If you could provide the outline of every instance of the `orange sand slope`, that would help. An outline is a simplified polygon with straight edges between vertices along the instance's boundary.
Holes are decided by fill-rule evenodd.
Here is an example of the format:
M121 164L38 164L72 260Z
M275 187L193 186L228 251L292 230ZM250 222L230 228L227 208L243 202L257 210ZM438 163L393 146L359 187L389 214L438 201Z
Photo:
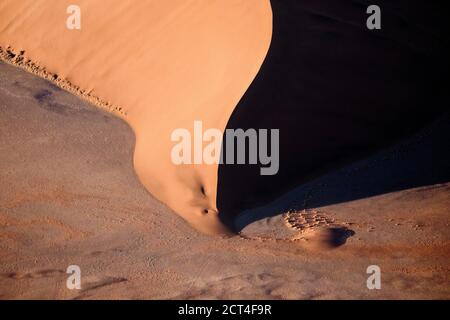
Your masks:
M122 117L131 125L136 135L135 168L141 181L152 194L167 204L195 227L203 232L214 233L225 231L219 222L216 207L217 165L174 166L169 157L173 144L170 139L171 132L178 128L192 128L194 120L202 120L204 128L224 129L232 111L256 75L268 51L272 32L272 13L269 0L238 0L216 1L207 0L139 1L110 0L106 1L76 0L81 9L81 30L70 30L66 27L67 9L74 1L62 0L3 0L0 4L0 47L23 52L24 61L30 60L55 75L55 82L68 81L80 89L80 93L87 93L120 108Z

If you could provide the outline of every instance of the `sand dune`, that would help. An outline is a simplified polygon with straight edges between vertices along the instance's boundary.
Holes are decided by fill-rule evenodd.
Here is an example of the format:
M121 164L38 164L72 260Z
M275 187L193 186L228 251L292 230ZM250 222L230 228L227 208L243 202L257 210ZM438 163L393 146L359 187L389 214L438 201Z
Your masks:
M0 55L6 60L34 72L114 113L128 122L136 134L134 166L141 181L150 192L202 232L216 234L238 229L235 223L242 211L271 203L283 194L316 177L368 156L413 134L441 116L450 101L446 86L450 68L446 46L449 37L442 32L446 19L438 4L380 1L383 11L383 29L374 31L366 29L365 1L232 0L228 1L132 1L108 0L107 3L84 0L77 1L82 10L82 30L66 29L67 8L71 2L56 0L4 0L0 5ZM228 129L280 129L280 170L275 176L261 176L258 166L202 164L176 166L170 159L173 143L170 138L172 131L183 127L191 131L196 120L202 121L203 128ZM374 195L449 181L447 174L437 179L413 182L400 188L379 190Z
M411 189L357 200L325 205L331 194L347 200L357 190L377 188L381 184L409 179L412 170L419 176L437 175L448 167L449 153L440 152L448 143L448 122L442 123L407 144L304 186L281 205L271 208L270 212L281 212L278 216L260 219L247 225L241 237L224 238L207 236L197 232L171 210L152 197L139 182L133 169L134 135L126 123L35 76L0 62L0 299L299 299L450 299L449 228L450 184L441 184ZM304 220L313 215L322 226L332 219L337 227L349 229L339 237L341 244L332 250L325 250L329 243L329 235L314 238L315 226L307 226ZM380 265L382 273L382 290L368 290L366 268L373 264ZM66 268L73 263L81 267L81 290L68 290ZM282 211L296 203L302 204L305 197L309 197L309 214ZM405 166L405 159L414 163L412 169ZM288 227L284 218L292 223L296 228Z
M306 299L449 298L449 217L450 199L448 83L450 66L445 11L429 1L378 1L383 8L383 29L375 32L365 28L365 1L307 0L175 0L171 1L77 0L82 10L82 30L66 29L68 0L1 0L0 5L0 59L50 80L46 81L0 62L0 298L90 299L101 298L234 298ZM259 165L175 165L170 159L173 129L191 128L197 119L208 129L280 128L280 170L276 176L260 176ZM83 276L82 290L71 291L65 286L67 265L80 265ZM383 290L368 290L366 270L370 264L382 267ZM196 232L191 226L207 234L239 233L233 237L212 237Z
M67 80L81 94L96 97L128 122L136 133L135 168L141 181L152 194L168 205L197 228L208 233L227 231L218 220L216 202L218 165L196 165L176 166L171 162L170 153L173 144L169 137L176 128L191 128L195 120L202 120L205 128L217 128L223 130L234 108L258 72L270 44L272 24L272 14L269 0L193 1L133 1L111 0L107 3L87 0L76 1L82 10L82 30L70 30L66 28L66 8L73 2L66 0L16 1L8 0L0 3L0 45L6 53L9 48L18 54L23 51L23 62L30 60L56 77L56 82L67 86Z

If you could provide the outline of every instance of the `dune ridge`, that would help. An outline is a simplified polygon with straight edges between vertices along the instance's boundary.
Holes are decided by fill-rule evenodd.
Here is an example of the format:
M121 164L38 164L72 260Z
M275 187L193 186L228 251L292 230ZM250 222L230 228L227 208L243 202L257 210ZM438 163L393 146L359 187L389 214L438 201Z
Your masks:
M143 185L157 198L165 203L197 229L207 233L223 233L227 231L219 220L216 202L218 166L205 164L177 166L171 162L170 151L173 145L170 139L170 133L179 128L191 128L194 121L201 120L205 128L216 128L223 131L234 108L256 75L267 53L271 41L272 23L271 5L269 0L196 1L141 2L110 0L107 6L85 0L76 1L82 11L81 30L66 29L67 9L72 1L7 1L0 5L0 41L2 60L24 68L87 100L120 116L129 123L136 135L134 167Z
M87 92L66 79L59 78L57 74L47 71L45 67L40 66L31 60L24 58L25 51L18 52L11 47L5 48L0 47L0 60L11 65L18 67L49 81L61 88L87 101L96 106L123 118L126 114L122 107L113 105L109 102L105 101L89 92Z

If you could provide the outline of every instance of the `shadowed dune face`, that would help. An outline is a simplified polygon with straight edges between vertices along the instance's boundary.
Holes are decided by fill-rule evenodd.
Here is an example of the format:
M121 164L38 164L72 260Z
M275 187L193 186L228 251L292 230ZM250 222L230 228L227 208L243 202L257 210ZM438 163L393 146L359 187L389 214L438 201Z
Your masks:
M292 188L344 165L365 157L414 133L441 116L447 110L450 99L447 86L450 71L449 52L445 46L449 38L443 32L448 21L438 4L425 1L406 2L377 1L382 8L382 29L374 31L367 30L365 23L367 4L363 1L319 1L273 0L272 4L273 16L273 35L270 50L257 76L234 110L226 128L250 128L276 128L280 129L280 167L277 175L261 176L258 165L219 165L218 206L231 225L242 211L268 204ZM388 187L346 198L347 201L408 188L447 182L450 177L447 171L437 175L428 174L420 179L412 180L412 172L406 176L408 182L402 184L400 180ZM414 169L415 161L406 158L402 165ZM334 203L336 197L330 193L327 204ZM387 181L393 177L382 175Z
M216 203L218 165L174 165L169 157L174 143L170 139L172 131L181 128L192 130L194 121L201 120L205 128L224 129L234 108L258 72L270 45L272 26L272 16L270 0L184 1L132 1L110 0L106 2L83 0L77 1L82 13L81 30L67 30L66 25L66 9L72 2L67 0L23 1L5 0L0 5L0 46L24 52L24 60L30 59L62 79L67 79L82 90L123 109L122 116L132 127L136 135L135 168L142 183L156 197L168 205L199 230L209 233L223 233L226 229L218 219Z

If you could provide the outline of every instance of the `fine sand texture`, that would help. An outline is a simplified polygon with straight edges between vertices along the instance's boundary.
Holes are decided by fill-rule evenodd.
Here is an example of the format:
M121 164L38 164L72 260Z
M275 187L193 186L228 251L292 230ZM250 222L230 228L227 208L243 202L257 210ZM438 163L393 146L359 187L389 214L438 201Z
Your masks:
M39 299L154 299L158 298L287 299L389 299L450 299L450 237L449 232L450 184L442 183L353 200L346 196L380 187L391 174L397 181L415 175L438 175L450 162L444 147L448 142L448 122L442 122L405 144L307 185L282 203L298 203L294 211L278 206L279 215L264 218L260 217L254 222L247 221L241 236L222 238L203 235L150 195L140 183L133 169L134 134L126 123L45 81L22 70L0 62L0 299L34 298ZM81 269L81 290L66 289L68 265L78 265ZM378 265L381 270L381 290L367 290L368 265ZM326 206L330 194L342 200ZM410 169L404 163L415 163Z
M196 228L207 233L227 232L219 220L216 204L218 165L197 164L177 166L170 160L171 150L174 144L170 138L174 129L185 128L192 131L195 120L202 120L204 128L215 128L223 131L234 108L256 75L269 48L272 31L272 12L269 0L185 1L129 1L117 0L99 1L81 0L76 2L83 12L81 30L66 29L66 8L74 1L66 0L5 0L0 3L0 45L3 49L3 57L36 73L45 76L61 86L115 112L130 124L136 135L136 147L134 155L134 165L141 182L157 198L167 204Z

